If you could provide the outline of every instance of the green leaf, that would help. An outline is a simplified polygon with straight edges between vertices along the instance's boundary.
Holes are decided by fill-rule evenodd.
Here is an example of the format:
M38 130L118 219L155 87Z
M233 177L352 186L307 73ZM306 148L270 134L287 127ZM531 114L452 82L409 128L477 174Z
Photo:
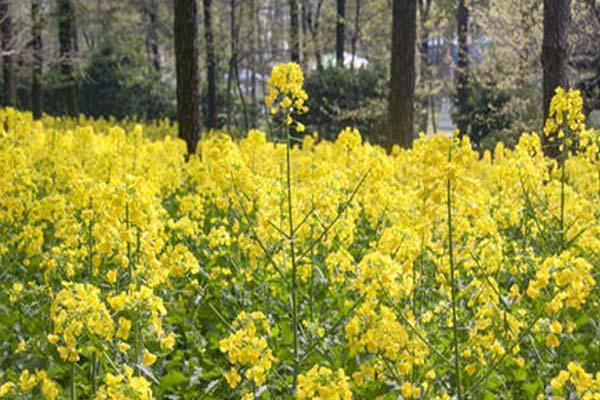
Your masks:
M502 385L502 381L498 375L498 374L493 373L495 374L490 375L487 381L487 388L492 390L497 388L501 386Z
M591 317L590 319L589 315L586 314L577 319L576 324L576 325L578 329L581 328L591 322Z
M169 390L174 388L187 382L187 378L181 371L172 370L162 377L160 381L162 389Z
M578 344L573 348L573 352L579 355L586 353L586 347L582 344Z
M527 394L527 398L530 400L536 399L535 398L538 393L540 389L540 385L539 382L534 382L532 383L528 383L523 385L524 390Z
M496 400L496 396L493 392L489 391L485 391L487 392L484 395L484 400Z
M527 370L522 368L520 369L515 370L514 375L514 377L517 382L521 382L525 380L527 376Z

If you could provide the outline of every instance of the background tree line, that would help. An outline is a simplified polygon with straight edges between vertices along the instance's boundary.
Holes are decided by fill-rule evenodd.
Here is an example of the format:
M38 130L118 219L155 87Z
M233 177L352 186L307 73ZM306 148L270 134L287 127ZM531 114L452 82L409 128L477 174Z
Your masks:
M417 131L436 132L445 99L452 99L452 120L463 134L468 134L476 145L484 147L500 140L513 143L520 131L540 128L552 90L558 85L580 87L584 92L587 113L600 107L600 1L591 0L366 0L0 0L0 27L2 51L2 104L32 110L37 119L44 113L74 115L177 119L191 151L200 130L223 128L233 133L268 124L262 101L271 67L278 62L298 61L306 72L311 112L305 119L310 128L329 138L346 125L358 126L373 142L410 146Z

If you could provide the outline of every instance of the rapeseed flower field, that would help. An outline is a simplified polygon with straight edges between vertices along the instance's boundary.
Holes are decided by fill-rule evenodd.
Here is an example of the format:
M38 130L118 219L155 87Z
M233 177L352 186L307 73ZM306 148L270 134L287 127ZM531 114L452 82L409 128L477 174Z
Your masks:
M302 132L301 115L307 112L302 74L296 64L275 67L266 104L276 121L273 133L251 130L239 142L220 132L206 134L198 145L198 154L187 161L185 143L174 138L176 129L167 122L145 125L102 120L51 118L34 121L30 114L4 108L0 116L0 399L335 399L600 399L600 182L600 133L586 128L578 92L558 90L544 132L546 140L534 133L524 133L514 150L498 145L494 152L476 153L466 138L436 136L419 138L410 150L395 148L390 152L364 141L358 131L347 127L333 143ZM557 159L544 156L544 142L554 143L559 150Z

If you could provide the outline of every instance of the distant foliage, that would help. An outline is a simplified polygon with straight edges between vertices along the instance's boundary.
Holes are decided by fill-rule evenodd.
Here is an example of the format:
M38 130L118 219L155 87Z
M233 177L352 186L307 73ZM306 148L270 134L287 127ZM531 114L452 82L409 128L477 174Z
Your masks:
M385 72L382 68L369 67L352 70L332 67L308 75L306 81L306 87L311 96L307 103L311 113L304 120L309 128L318 131L323 138L334 139L332 133L340 131L349 126L355 127L361 131L369 134L368 139L373 142L379 142L385 122L387 99L387 86Z
M465 108L460 115L456 113L453 116L454 120L463 119L467 120L468 131L466 132L475 146L479 146L488 135L501 131L510 127L511 121L510 117L506 115L503 108L510 98L509 94L498 88L495 82L490 81L486 82L472 82L470 88L468 97ZM456 97L453 98L456 105Z
M152 119L175 116L174 105L174 86L163 80L158 72L140 63L136 54L132 52L125 52L109 44L103 44L92 56L80 80L79 103L81 112L87 115L95 117L104 117L113 116L117 118L123 118L129 116L135 116L145 119Z

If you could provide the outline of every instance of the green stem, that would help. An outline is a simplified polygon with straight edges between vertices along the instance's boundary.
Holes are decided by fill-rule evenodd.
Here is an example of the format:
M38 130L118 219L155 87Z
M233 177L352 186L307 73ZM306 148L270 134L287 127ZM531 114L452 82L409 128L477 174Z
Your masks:
M453 251L453 235L452 212L452 186L451 177L448 175L447 184L447 209L449 257L451 280L451 298L452 308L453 330L454 354L454 365L457 390L457 399L462 400L461 376L458 340L458 328L457 323L456 300L457 295L456 293L455 270ZM450 167L451 157L451 149L449 149L448 163Z
M135 329L134 334L134 354L137 372L141 372L138 366L141 364L140 356L142 352L143 344L143 338L141 332L139 321L140 319L138 314L136 311L135 315L134 328Z
M128 201L125 205L126 230L127 234L126 236L127 238L127 261L128 265L129 283L133 283L133 267L131 261L131 246L128 235L129 235L129 230L130 226L129 219L129 206Z
M96 372L97 360L96 353L94 353L92 357L91 368L91 376L92 392L95 393L96 391Z
M294 392L296 391L299 360L298 329L298 316L297 293L297 267L295 253L294 235L292 196L291 171L291 138L289 125L286 125L287 140L286 153L287 181L287 191L289 235L290 252L292 267L291 289L293 337L293 351L294 355L293 372L293 383L292 387Z
M560 213L560 219L561 241L561 246L565 247L564 246L565 241L564 222L564 218L565 196L565 175L566 177L564 162L561 169L562 170L561 175L561 197L560 204L561 208Z
M92 220L90 220L88 234L88 264L90 280L93 276L93 235L92 237L93 229L93 225Z
M71 400L76 400L77 398L76 388L75 377L75 363L73 362L72 361L70 370L71 380L71 392L70 394Z
M565 213L565 192L566 170L565 166L566 162L566 154L563 154L563 159L561 165L561 188L560 211L560 223L561 245L561 250L564 250L565 242L564 215ZM566 144L562 144L566 148Z

